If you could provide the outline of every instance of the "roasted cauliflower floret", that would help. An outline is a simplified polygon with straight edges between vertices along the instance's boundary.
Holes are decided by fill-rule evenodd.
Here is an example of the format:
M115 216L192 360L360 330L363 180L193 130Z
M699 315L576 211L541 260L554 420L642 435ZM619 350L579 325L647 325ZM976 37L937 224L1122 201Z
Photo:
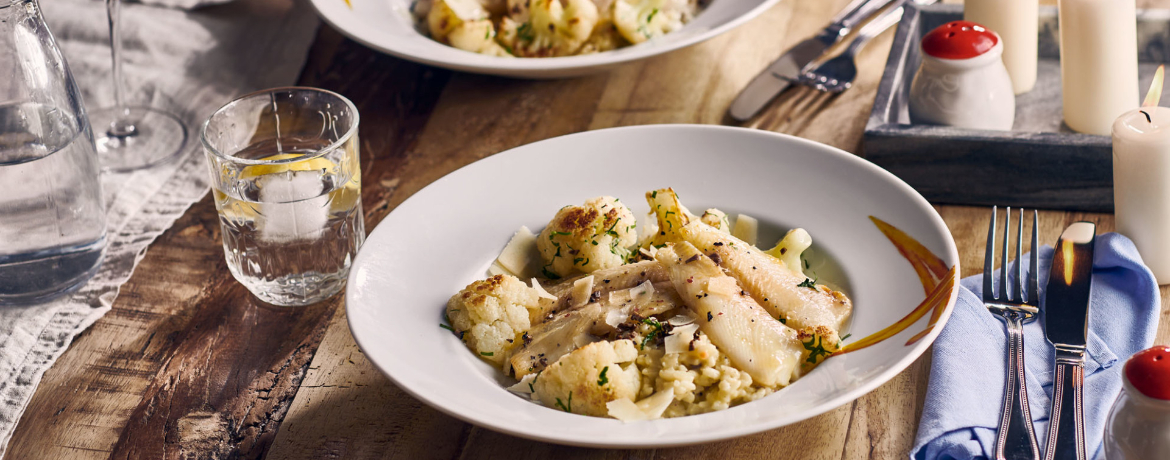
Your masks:
M563 356L539 374L535 381L534 389L541 402L550 407L572 413L604 417L608 415L607 402L623 398L636 399L640 386L640 374L634 362L638 353L633 341L628 340L606 341L592 343Z
M490 22L490 16L487 10L476 0L435 0L427 13L427 25L433 39L443 42L448 42L449 35L466 23L483 20Z
M464 22L449 33L448 38L451 45L456 48L477 53L502 57L514 57L495 40L496 34L492 22L486 18L481 20L469 21Z
M719 230L728 233L731 231L727 214L720 210L715 208L711 208L706 210L700 218L702 222Z
M579 272L590 273L597 270L620 266L626 262L631 252L628 248L636 243L636 223L633 213L615 197L603 196L588 200L581 206L566 206L559 211L540 234L537 240L537 245L546 264L543 270L546 277L557 278Z
M528 4L527 19L522 21L508 17L503 18L500 24L500 41L511 49L514 55L528 57L548 57L574 55L590 37L599 20L599 15L596 5L590 0L530 0ZM522 13L516 17L523 17Z
M513 276L497 275L483 280L475 281L449 299L446 309L446 315L453 328L469 348L483 358L499 366L504 360L506 353L520 342L522 334L529 330L534 316L539 314L541 302L552 302L539 296L538 291Z
M615 0L614 7L614 23L621 34L629 41L635 44L643 42L652 38L664 35L680 28L694 16L694 7L685 0Z

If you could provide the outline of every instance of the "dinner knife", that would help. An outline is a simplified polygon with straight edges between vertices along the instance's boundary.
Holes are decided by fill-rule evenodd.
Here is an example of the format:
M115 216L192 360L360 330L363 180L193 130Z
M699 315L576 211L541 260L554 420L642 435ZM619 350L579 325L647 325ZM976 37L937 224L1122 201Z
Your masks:
M1044 460L1063 459L1086 460L1083 404L1083 371L1084 367L1095 233L1095 223L1078 222L1069 226L1062 234L1056 246L1047 286L1045 310L1045 330L1047 338L1055 348L1055 371L1050 418Z
M802 69L847 35L855 27L873 14L895 0L853 0L829 25L813 37L806 39L790 49L749 82L728 108L728 115L739 121L747 121L787 87L799 81Z

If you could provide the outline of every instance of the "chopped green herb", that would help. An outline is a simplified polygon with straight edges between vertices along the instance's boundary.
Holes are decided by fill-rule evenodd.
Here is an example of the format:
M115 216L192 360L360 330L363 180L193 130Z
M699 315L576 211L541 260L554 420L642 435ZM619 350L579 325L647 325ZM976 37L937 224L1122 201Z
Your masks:
M786 324L786 318L782 317L779 317L778 319L782 324Z
M532 393L535 393L534 386L533 386L543 371L539 372L538 372L531 382L529 382L529 388Z
M648 15L647 19L647 23L650 23L653 19L655 15L660 11L658 10L660 9L656 8L652 10L652 12Z
M561 408L563 411L571 413L572 390L570 392L567 399L568 403L566 404L562 402L560 398L556 398L556 407Z
M456 332L452 327L446 324L440 323L440 327L448 330L454 333L455 332Z
M809 269L810 267L810 266L809 262L805 259L802 258L802 260L804 264L805 269Z
M602 386L608 383L608 379L606 375L608 370L608 366L605 366L599 375L598 386Z
M663 244L653 245L654 247L659 249L665 247L666 245L664 242Z
M650 325L652 329L643 339L641 346L641 350L656 337L663 333L663 325L653 317L642 320L644 324Z
M598 245L598 242L596 240L592 240L594 241L591 241L592 245Z
M850 336L851 338L851 334L848 334L840 338L841 341L847 340Z
M525 22L516 29L517 37L519 39L526 42L530 42L534 40L535 36L530 23Z
M651 199L656 198L657 194L657 190L653 191L651 197L653 198Z
M479 353L483 356L494 356L494 352L481 352Z
M807 342L801 342L810 353L806 361L810 363L816 363L820 357L827 357L832 353L823 347L820 336L814 336Z
M804 287L812 289L816 289L816 285L814 280L807 278L804 281L797 285L797 287Z
M541 268L542 275L551 280L556 280L561 278L562 277L548 270L547 266Z

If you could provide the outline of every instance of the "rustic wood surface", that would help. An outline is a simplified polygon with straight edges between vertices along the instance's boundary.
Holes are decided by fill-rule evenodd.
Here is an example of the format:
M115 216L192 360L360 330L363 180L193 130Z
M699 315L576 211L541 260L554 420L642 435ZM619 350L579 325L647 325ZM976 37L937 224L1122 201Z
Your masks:
M794 425L738 439L692 447L651 450L597 450L565 447L520 439L463 423L428 407L398 389L371 365L350 337L342 297L304 309L264 307L233 280L225 265L214 205L208 197L195 205L153 245L109 313L80 337L45 376L9 445L9 458L203 458L588 459L719 458L770 459L903 458L911 447L927 384L929 354L868 395L825 414ZM454 169L503 150L558 135L606 127L655 123L730 123L723 113L738 89L781 52L823 26L849 0L785 0L737 30L696 46L589 77L547 81L525 81L458 73L428 67L375 53L323 24L299 82L338 91L356 102L362 114L363 196L368 230L414 192ZM854 88L835 97L799 87L786 93L746 126L796 135L857 152L892 35L887 32L860 55L860 76ZM958 242L964 277L980 270L988 213L984 208L937 206ZM1080 219L1097 222L1101 231L1113 230L1111 215L1041 211L1041 239L1052 242L1066 224ZM1156 343L1170 343L1170 327L1162 321ZM1138 6L1166 4L1143 0Z

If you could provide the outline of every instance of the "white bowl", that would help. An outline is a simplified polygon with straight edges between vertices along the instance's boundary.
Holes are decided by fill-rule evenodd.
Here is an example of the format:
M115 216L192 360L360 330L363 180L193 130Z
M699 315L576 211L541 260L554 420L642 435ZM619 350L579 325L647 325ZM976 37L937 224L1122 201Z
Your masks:
M324 20L349 37L374 49L405 59L425 64L468 72L526 78L554 78L575 76L598 72L620 64L653 56L695 44L730 30L754 17L780 0L712 0L709 6L698 14L694 20L681 29L643 43L616 50L580 56L548 58L503 58L479 54L454 48L431 39L416 29L409 10L411 0L351 0L352 8L343 0L311 0L314 6Z
M927 349L948 318L958 290L953 282L959 258L949 230L928 202L893 175L852 154L807 140L763 131L703 125L657 125L591 131L533 143L483 159L443 177L406 200L373 230L355 261L349 280L346 305L351 333L368 358L397 385L429 405L468 422L513 435L564 444L609 447L651 447L699 443L754 433L807 419L858 398L901 372ZM889 326L916 309L923 315L889 338L852 353L831 357L803 378L765 398L722 411L679 418L625 424L617 420L576 415L533 404L506 391L502 373L479 359L453 334L440 327L447 299L473 280L485 278L485 270L520 225L539 231L560 207L603 194L618 197L640 218L648 212L644 192L671 185L691 210L717 206L733 215L740 211L760 219L762 241L774 243L784 229L801 226L812 235L815 255L832 262L817 273L843 287L854 301L855 309L846 346ZM925 301L924 286L909 263L869 217L882 219L917 240L939 266L953 269L939 285L935 314L915 307Z

